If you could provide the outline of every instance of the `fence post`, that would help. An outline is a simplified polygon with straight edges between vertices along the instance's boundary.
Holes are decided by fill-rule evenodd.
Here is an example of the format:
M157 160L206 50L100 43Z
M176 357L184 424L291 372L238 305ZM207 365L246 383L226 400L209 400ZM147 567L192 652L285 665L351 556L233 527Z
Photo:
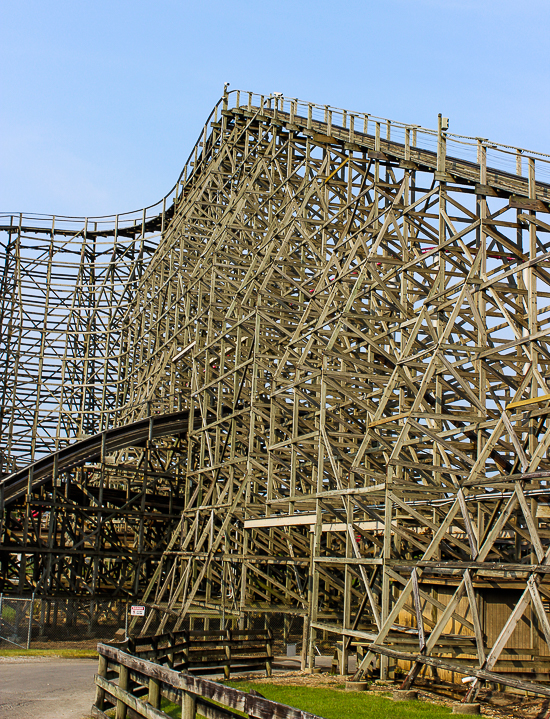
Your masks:
M46 604L44 598L40 598L40 608L39 631L39 637L41 640L44 636L45 632Z
M29 650L30 648L32 632L32 622L34 606L34 591L32 597L30 601L29 620L26 649Z
M224 677L227 681L230 677L231 667L231 646L232 634L231 630L226 630L225 649L225 653L226 661L224 667Z
M127 691L129 682L129 672L127 667L120 663L119 664L119 688ZM116 712L116 719L126 719L127 713L127 707L122 699L117 699Z
M156 709L160 709L161 700L160 695L160 680L150 677L149 679L148 692L148 702L152 707Z
M273 637L272 630L268 627L266 638L266 651L267 655L266 662L266 676L270 677L272 675L273 653L272 639Z
M104 708L105 690L97 685L96 688L96 694L94 706L103 712ZM98 676L102 677L106 679L107 675L107 658L99 653L98 670Z
M196 696L184 690L182 690L182 710L181 719L195 719L196 715Z

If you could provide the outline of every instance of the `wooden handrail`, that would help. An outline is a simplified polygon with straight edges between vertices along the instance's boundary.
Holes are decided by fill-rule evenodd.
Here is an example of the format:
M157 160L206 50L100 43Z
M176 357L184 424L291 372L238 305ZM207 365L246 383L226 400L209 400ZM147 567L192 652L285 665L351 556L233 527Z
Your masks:
M267 676L271 676L273 660L272 634L271 630L237 630L201 631L193 631L181 630L153 636L132 638L128 639L124 647L131 655L173 668L200 674L218 669L224 673L225 679L229 679L232 671L239 671L264 668Z
M126 719L128 709L147 719L165 719L168 715L160 710L161 697L182 705L182 719L195 719L197 713L209 719L240 719L240 711L255 719L270 717L274 719L322 719L315 715L292 707L249 694L240 690L187 673L179 672L133 655L108 645L98 644L99 662L98 673L95 677L96 697L91 713L97 719L108 719L105 713L105 702L116 705L116 719ZM111 680L118 674L118 684Z

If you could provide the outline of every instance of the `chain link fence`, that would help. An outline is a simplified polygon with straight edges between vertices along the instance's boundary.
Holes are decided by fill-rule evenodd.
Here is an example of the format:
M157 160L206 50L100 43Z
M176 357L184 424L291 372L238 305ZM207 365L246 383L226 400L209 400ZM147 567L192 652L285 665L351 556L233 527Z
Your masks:
M95 648L98 641L122 641L126 635L129 606L125 601L115 600L84 601L76 598L16 598L0 594L0 649L17 648Z
M0 649L17 648L30 649L62 648L73 649L95 649L98 642L122 642L127 636L138 636L148 623L146 635L178 629L201 631L228 629L271 629L273 636L273 649L276 656L299 656L303 643L304 615L290 612L247 612L240 617L234 614L199 613L195 610L179 624L177 615L170 616L167 621L165 613L146 606L144 616L131 616L131 604L122 600L84 600L76 598L17 598L0 594Z
M0 595L0 647L3 648L22 648L29 649L32 638L32 625L33 603L33 599L16 599Z

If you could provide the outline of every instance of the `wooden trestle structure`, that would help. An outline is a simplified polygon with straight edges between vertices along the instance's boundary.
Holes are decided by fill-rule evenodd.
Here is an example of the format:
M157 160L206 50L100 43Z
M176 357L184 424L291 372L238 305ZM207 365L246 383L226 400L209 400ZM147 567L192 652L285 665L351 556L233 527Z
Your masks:
M1 282L2 438L3 443L1 592L131 597L147 603L163 630L201 608L241 620L250 612L284 612L302 616L311 659L320 633L343 642L343 666L352 640L368 645L361 672L377 661L383 678L392 663L406 661L408 686L423 667L472 675L470 699L484 680L520 685L528 678L545 681L550 669L550 486L550 346L549 156L449 134L444 117L435 131L279 97L234 92L224 95L209 118L176 186L159 205L130 215L88 219L5 216Z

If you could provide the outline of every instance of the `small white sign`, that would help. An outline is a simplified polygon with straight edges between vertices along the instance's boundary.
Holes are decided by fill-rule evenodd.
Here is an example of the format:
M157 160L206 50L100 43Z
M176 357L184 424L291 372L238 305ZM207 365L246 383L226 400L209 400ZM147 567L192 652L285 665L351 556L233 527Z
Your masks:
M145 614L145 606L133 605L131 607L131 616L144 616Z

